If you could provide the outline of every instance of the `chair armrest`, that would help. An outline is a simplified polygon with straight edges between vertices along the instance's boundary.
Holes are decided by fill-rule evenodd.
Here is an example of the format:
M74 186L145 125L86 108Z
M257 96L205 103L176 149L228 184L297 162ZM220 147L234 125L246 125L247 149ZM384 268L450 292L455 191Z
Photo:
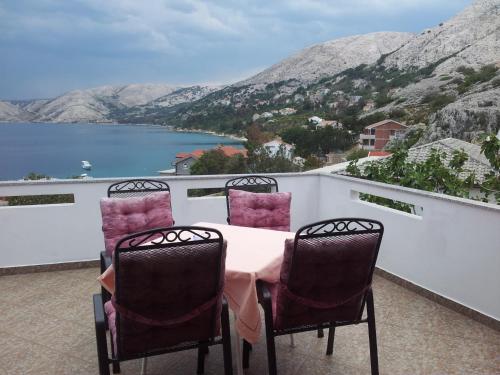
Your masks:
M95 321L96 325L104 325L106 317L105 318L104 306L102 296L101 294L94 294L93 296L94 312Z
M271 293L267 285L264 281L260 280L257 280L256 285L258 300L263 306L266 301L272 302L271 301Z
M222 309L228 309L228 302L225 296L223 294L222 296Z
M105 251L102 251L100 254L101 272L101 273L105 271L112 263L112 257L108 255Z

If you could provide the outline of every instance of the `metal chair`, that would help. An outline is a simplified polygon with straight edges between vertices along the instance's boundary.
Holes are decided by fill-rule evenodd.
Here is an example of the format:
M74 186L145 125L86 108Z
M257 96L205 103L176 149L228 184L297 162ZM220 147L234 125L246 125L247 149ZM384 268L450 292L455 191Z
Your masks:
M166 182L157 180L147 179L134 179L117 182L108 187L107 194L107 198L125 198L142 197L150 195L154 193L162 192L166 192L170 193L170 187ZM105 271L111 264L111 256L109 252L101 251L100 256L100 263L101 273ZM109 300L109 293L104 289L102 289L102 293L105 300ZM154 228L148 227L144 227L137 230L140 231ZM176 222L172 220L172 226ZM172 214L170 210L170 215Z
M148 179L132 179L130 180L120 181L109 186L107 192L107 196L111 198L121 198L143 196L156 192L165 191L170 192L170 187L166 182L158 180Z
M381 223L373 220L354 218L342 218L318 222L301 228L297 232L294 240L286 240L284 256L279 282L271 286L259 280L257 286L259 302L264 308L269 375L277 375L277 369L274 337L282 335L328 328L327 356L333 354L335 327L355 324L368 323L368 329L370 348L371 374L378 375L378 363L374 305L371 285L373 273L384 229ZM243 347L243 365L248 368L249 360L249 345ZM367 308L367 317L363 318L365 303Z
M221 233L213 229L201 227L173 227L155 229L134 234L124 238L117 244L114 254L115 282L115 293L112 299L104 304L100 293L93 296L99 370L101 375L109 375L109 364L113 364L113 373L120 372L119 362L123 361L196 348L198 352L197 374L202 374L204 370L204 360L210 345L223 344L224 370L226 375L232 375L232 368L228 305L222 294L224 281L226 246ZM107 352L106 321L109 327L111 353Z
M230 225L230 213L229 190L232 189L241 190L245 191L254 192L278 192L278 182L274 178L265 176L257 175L249 175L245 176L234 178L227 181L225 185L225 191L227 211L227 221Z

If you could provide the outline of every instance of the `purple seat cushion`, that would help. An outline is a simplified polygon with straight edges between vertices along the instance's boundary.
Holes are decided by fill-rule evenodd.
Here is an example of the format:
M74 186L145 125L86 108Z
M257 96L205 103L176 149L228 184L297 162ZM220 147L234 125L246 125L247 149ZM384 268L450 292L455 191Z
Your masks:
M233 225L278 230L281 231L290 231L290 215L291 193L287 192L265 193L254 193L230 188L229 192L230 222Z
M102 198L100 203L102 218L102 228L104 235L106 253L111 256L118 241L125 236L138 232L160 227L171 227L173 223L170 194L169 192L158 192L142 197L118 198Z

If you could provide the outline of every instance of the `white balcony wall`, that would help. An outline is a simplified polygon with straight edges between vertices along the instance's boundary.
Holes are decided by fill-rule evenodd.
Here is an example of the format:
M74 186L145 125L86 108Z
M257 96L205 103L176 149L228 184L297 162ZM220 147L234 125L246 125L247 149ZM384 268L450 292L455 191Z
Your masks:
M322 202L319 207L319 218L344 217L360 217L376 219L384 223L385 231L377 265L378 267L431 291L496 319L500 321L500 206L485 204L468 200L341 176L322 176L319 195ZM418 216L405 213L359 200L358 192L371 194L410 203L422 208Z
M472 201L346 177L313 174L275 174L281 191L292 191L292 226L294 230L305 224L322 219L340 217L362 217L380 220L386 228L378 263L379 267L424 288L499 320L500 314L500 207ZM74 193L75 204L15 207L0 207L0 267L69 262L96 259L103 245L99 199L105 196L107 187L116 179L97 179L89 181L6 182L0 182L0 196ZM223 187L229 176L217 176L203 177L189 176L160 178L171 185L174 217L177 225L187 225L202 221L226 223L225 197L187 198L187 189ZM414 204L422 209L419 217L358 200L358 192L373 194Z
M27 182L0 182L0 197L5 196L51 194L74 194L75 204L0 207L0 267L5 267L69 262L96 259L103 246L102 224L99 205L99 200L106 195L107 187L118 179L94 179L85 181L79 180ZM177 225L190 225L199 221L222 223L226 223L226 202L224 197L187 198L187 190L191 189L224 187L225 182L233 176L218 176L205 177L190 176L182 177L158 178L168 182L171 189L173 214ZM292 222L295 229L315 219L317 212L317 188L318 176L306 176L295 174L279 174L279 190L292 192Z

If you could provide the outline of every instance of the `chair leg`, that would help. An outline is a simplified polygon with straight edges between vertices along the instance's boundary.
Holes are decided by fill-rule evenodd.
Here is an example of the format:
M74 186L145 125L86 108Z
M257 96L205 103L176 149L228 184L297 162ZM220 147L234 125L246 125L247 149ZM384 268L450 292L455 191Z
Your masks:
M99 373L101 375L110 375L108 352L106 333L105 320L105 315L102 303L102 295L94 295L93 297L95 322L96 342L98 359Z
M370 347L370 351L371 371L372 375L379 375L378 360L378 356L377 343L376 332L375 317L374 306L373 293L370 288L367 295L367 304L368 326L369 339Z
M142 360L141 373L141 375L146 375L147 373L147 362L148 358L146 357L145 356Z
M231 339L229 317L229 313L227 301L223 298L221 318L222 342L223 347L224 369L224 375L232 375L233 373L232 361L231 344Z
M294 335L292 334L289 335L290 341L290 346L291 348L295 348L296 347L294 337Z
M249 367L249 357L251 349L251 344L249 343L244 339L243 340L243 353L242 364L244 369L250 368Z
M319 338L323 338L324 336L323 328L319 328L317 332L318 332L317 337Z
M329 330L328 335L327 348L326 355L332 355L333 353L334 340L335 332L335 327L330 327Z
M266 343L267 349L268 361L269 375L277 375L277 365L276 358L275 341L273 329L273 321L271 300L269 299L264 302L263 306L265 314Z
M197 374L203 374L204 372L205 354L206 356L207 350L207 345L204 343L200 342L199 346L198 347L198 353L197 370Z
M276 360L275 343L274 336L272 332L266 332L266 341L267 347L268 361L269 375L277 375L277 364Z
M112 362L113 374L117 374L121 372L119 361L114 361Z

